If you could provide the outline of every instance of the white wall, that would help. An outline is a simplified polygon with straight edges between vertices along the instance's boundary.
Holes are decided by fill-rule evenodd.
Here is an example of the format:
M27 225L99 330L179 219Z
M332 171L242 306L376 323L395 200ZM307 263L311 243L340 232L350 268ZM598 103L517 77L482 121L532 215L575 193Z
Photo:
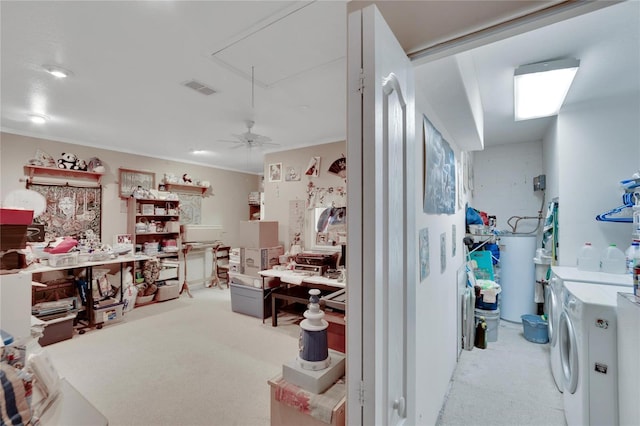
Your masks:
M37 149L41 149L57 159L64 152L76 153L79 158L87 159L95 156L101 159L107 169L102 178L103 200L102 241L111 245L113 235L127 232L126 200L119 199L118 186L118 169L122 167L137 170L147 170L155 173L156 185L160 182L165 173L173 173L180 176L184 173L189 173L193 179L210 181L213 194L202 199L202 224L221 225L224 229L223 238L227 244L235 245L240 222L247 219L249 214L247 193L258 190L260 176L212 168L101 149L6 133L1 133L0 138L1 168L0 199L4 199L4 194L17 189L24 189L25 183L18 180L24 177L23 167L35 154Z
M279 242L284 245L286 251L290 248L291 240L289 233L290 200L304 200L307 207L309 183L313 183L315 188L325 189L323 201L324 206L331 206L332 201L338 207L345 206L347 201L346 188L346 180L327 171L333 162L346 154L346 141L341 141L309 147L265 154L264 203L265 211L264 220L279 221ZM284 172L290 167L294 167L302 173L299 181L286 181L283 175L282 182L269 182L268 169L271 163L281 163ZM318 155L321 159L318 177L308 176L304 174L309 162L310 158ZM312 245L306 240L303 249L309 249ZM332 188L331 194L327 193L329 188ZM341 196L340 188L344 189ZM305 213L309 215L309 210Z
M501 230L514 231L506 222L513 216L528 217L537 217L542 205L543 195L541 191L533 192L533 178L543 173L542 140L534 142L489 146L482 151L476 152L474 156L474 197L475 203L470 206L497 217L497 228ZM517 225L516 232L532 232L536 227L538 220L521 220ZM515 226L516 222L515 218L509 222ZM541 221L540 229L545 222ZM543 209L543 216L547 209Z
M418 424L429 425L435 424L449 387L449 383L456 365L458 343L457 338L457 272L464 261L464 249L462 242L465 232L464 209L457 208L454 215L442 215L424 214L423 209L423 169L424 165L423 114L430 120L448 142L455 153L457 161L460 157L460 151L445 129L440 123L436 113L421 93L416 93L416 137L418 141L414 158L416 174L416 196L419 201L416 205L416 232L424 228L428 228L429 244L430 273L426 279L416 285L416 314L415 323L416 335L409 337L415 339L417 365L415 373L417 387L416 392L416 408L415 419ZM442 273L440 266L440 237L441 233L446 233L446 268ZM456 225L456 255L452 258L452 225ZM414 239L416 246L415 252L419 255L418 244L418 236L407 236ZM464 194L462 202L462 207L470 194ZM419 259L414 259L416 269L419 265Z
M629 95L613 97L593 102L589 102L563 109L558 117L557 132L545 138L545 152L556 152L558 169L557 183L559 200L559 265L575 265L577 252L585 241L589 241L600 250L612 243L625 250L631 239L631 224L595 221L596 216L622 204L620 181L629 177L640 168L640 100L637 93ZM554 163L546 166L553 169Z

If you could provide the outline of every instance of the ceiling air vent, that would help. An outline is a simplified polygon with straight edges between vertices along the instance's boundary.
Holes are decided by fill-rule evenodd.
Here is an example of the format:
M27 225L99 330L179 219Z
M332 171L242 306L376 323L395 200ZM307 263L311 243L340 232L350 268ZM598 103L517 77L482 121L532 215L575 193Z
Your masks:
M196 91L201 94L206 95L210 95L216 92L215 90L195 80L189 80L191 81L184 82L183 85Z

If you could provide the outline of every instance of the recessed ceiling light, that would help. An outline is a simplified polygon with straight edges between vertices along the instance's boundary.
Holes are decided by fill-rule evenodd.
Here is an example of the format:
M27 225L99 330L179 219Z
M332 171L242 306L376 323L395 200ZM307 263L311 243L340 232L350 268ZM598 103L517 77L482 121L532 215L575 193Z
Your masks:
M46 116L38 114L30 114L29 117L29 119L32 123L37 124L42 124L46 123L48 119Z
M195 155L199 155L206 154L207 152L206 150L200 149L193 149L192 148L191 153Z
M57 78L65 78L71 76L73 73L70 71L58 66L54 65L43 65L43 68L49 73Z

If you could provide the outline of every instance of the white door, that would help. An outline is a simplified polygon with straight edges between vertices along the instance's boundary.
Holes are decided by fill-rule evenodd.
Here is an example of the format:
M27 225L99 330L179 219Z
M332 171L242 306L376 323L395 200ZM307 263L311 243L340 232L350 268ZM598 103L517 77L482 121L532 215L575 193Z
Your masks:
M348 217L347 289L348 293L347 348L348 424L391 425L402 424L414 407L410 406L413 385L406 371L413 371L413 339L408 339L414 324L406 318L415 318L413 305L408 305L408 295L413 295L416 272L414 218L414 120L413 70L407 57L374 5L348 15L348 132L347 145L349 210Z

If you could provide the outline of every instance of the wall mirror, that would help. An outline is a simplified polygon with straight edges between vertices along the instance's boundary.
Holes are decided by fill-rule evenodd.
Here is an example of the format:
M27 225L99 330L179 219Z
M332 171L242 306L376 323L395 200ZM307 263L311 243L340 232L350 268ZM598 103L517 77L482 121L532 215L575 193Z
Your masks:
M341 245L346 244L346 207L319 207L308 210L306 225L307 231L307 246L314 250L336 251L341 249Z

